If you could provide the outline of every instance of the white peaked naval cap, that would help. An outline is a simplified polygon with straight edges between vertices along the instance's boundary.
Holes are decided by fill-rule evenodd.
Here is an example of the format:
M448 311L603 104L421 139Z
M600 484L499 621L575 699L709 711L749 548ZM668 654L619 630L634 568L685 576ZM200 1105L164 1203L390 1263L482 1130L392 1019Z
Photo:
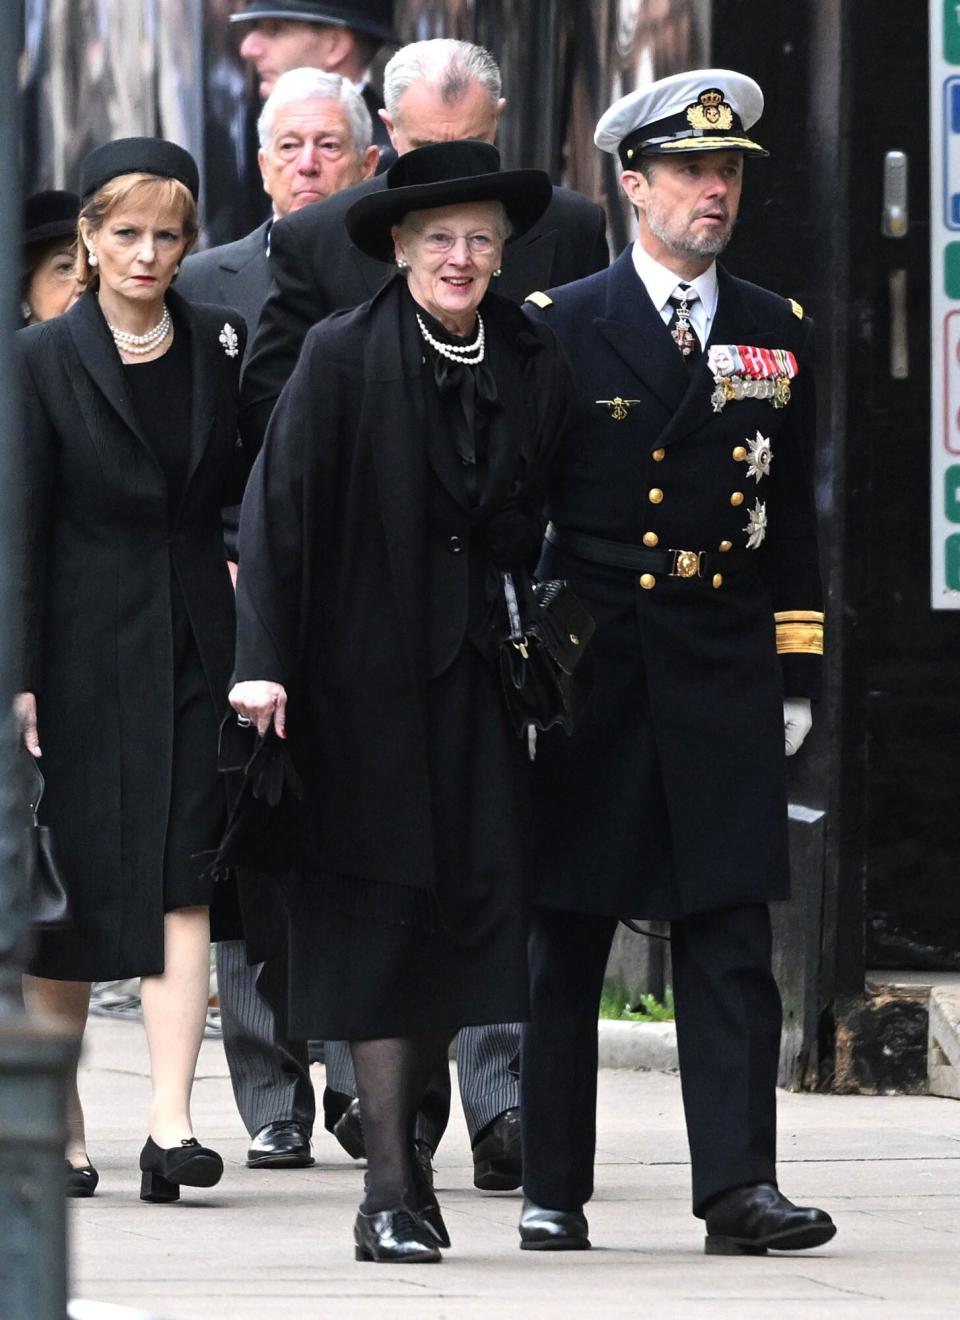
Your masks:
M763 94L758 84L746 75L726 69L703 69L675 74L632 91L613 104L598 121L594 141L600 149L619 155L625 169L639 156L668 155L716 150L737 150L764 157L770 153L745 134L759 119L763 110Z

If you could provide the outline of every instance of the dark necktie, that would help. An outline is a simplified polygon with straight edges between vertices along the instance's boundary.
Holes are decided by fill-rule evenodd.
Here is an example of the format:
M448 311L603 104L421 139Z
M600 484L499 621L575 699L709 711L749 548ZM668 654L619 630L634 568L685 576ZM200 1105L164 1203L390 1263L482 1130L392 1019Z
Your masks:
M668 300L673 310L667 328L678 347L685 365L690 369L698 361L701 351L701 345L690 319L690 306L699 296L693 287L684 283L679 283Z

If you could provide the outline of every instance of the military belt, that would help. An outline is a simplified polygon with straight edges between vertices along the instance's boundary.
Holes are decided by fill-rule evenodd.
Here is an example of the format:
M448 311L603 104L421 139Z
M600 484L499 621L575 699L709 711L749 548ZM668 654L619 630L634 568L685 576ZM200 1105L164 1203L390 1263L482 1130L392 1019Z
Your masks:
M636 573L657 573L680 578L711 577L714 573L733 574L757 566L756 552L733 549L725 552L698 551L678 549L654 549L606 539L562 528L551 522L546 529L546 540L560 550L587 561L629 570Z

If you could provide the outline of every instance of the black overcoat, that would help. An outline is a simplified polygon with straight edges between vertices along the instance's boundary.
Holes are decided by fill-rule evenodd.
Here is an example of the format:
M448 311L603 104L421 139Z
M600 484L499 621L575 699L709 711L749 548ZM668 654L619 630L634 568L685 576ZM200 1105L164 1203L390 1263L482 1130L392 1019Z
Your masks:
M237 678L283 682L289 694L287 729L307 789L306 869L427 890L436 881L439 823L432 814L425 717L427 611L462 621L474 551L469 509L451 498L445 524L428 521L425 504L429 470L419 351L405 362L401 341L403 287L398 276L368 304L329 318L309 331L297 367L281 394L244 497L240 534ZM524 463L515 498L535 503L569 403L569 371L549 328L531 326L515 306L489 293L482 306L489 339L514 354L522 411L513 428ZM454 571L444 577L443 598L425 598L427 554L447 555Z
M176 320L190 331L193 376L188 475L181 503L171 518L164 475L141 429L127 389L122 364L93 292L86 293L65 315L18 334L24 407L22 448L29 535L24 573L26 640L21 686L37 696L39 736L47 785L43 808L62 858L79 918L73 929L50 937L60 979L110 979L163 971L163 857L171 789L174 678L170 565L182 591L214 708L225 713L235 627L233 596L223 545L219 508L241 497L246 466L236 430L239 365L246 335L244 324L230 308L188 304L171 291L167 298ZM236 346L219 342L226 323L236 334Z
M630 247L608 271L551 292L528 312L555 330L573 365L578 401L553 469L547 509L558 527L636 546L715 552L709 573L685 579L654 572L642 586L640 571L596 566L547 544L540 575L569 577L597 616L595 689L581 727L573 738L545 737L536 765L538 899L549 906L614 915L664 918L786 896L788 887L782 698L816 695L822 608L811 475L814 434L812 324L794 303L719 270L719 296L709 343L790 349L800 366L788 405L779 409L761 399L732 400L717 412L710 401L715 385L704 359L689 373L634 267ZM760 433L774 452L769 475L750 476L749 445ZM763 503L768 527L762 545L747 554L749 514ZM730 560L747 555L746 570L726 572L723 545Z

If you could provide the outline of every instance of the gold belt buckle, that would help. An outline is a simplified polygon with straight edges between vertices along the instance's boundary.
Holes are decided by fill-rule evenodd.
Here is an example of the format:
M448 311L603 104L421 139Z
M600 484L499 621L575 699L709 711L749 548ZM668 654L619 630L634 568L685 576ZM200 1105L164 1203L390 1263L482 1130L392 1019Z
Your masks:
M703 552L687 550L670 550L674 557L673 564L669 576L687 579L697 576L701 576L702 570L701 564Z

